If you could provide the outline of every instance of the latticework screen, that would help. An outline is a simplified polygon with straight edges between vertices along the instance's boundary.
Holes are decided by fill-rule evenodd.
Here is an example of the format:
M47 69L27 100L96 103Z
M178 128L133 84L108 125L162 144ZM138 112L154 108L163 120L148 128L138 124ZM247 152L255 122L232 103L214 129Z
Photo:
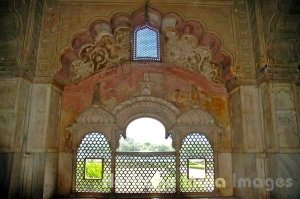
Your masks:
M104 193L106 192L110 192L111 180L111 151L107 140L104 135L94 132L86 135L82 140L77 152L76 178L76 192L100 192ZM94 159L96 164L92 165ZM87 172L88 172L89 176L87 179ZM91 164L87 165L87 162ZM92 179L94 175L95 179Z
M135 29L134 33L133 42L133 60L145 60L156 61L160 61L160 38L159 31L156 29L147 25L145 25Z
M176 157L175 153L171 152L153 153L134 153L118 152L116 158L116 170L115 183L116 193L175 193L176 185Z
M214 162L213 151L211 146L207 138L203 135L199 133L192 133L185 137L182 143L182 146L180 152L180 188L181 192L210 192L214 191ZM189 176L189 172L193 172L195 173L200 172L201 175L202 169L195 167L189 167L189 163L193 160L202 160L206 164L203 166L205 174L200 178L194 179Z

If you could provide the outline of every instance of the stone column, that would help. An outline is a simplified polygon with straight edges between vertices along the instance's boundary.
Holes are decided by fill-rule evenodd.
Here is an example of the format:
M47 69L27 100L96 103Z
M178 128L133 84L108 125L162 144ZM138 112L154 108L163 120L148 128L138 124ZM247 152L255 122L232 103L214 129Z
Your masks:
M56 190L58 158L57 150L58 146L58 141L57 137L58 129L58 123L60 111L60 104L61 90L51 83L40 82L37 78L32 85L27 105L28 128L24 129L23 138L23 142L19 153L14 154L12 165L12 171L9 197L14 198L18 197L27 198L52 198ZM23 125L20 121L16 122L16 126ZM22 103L18 111L22 114ZM22 96L20 96L20 101L24 100ZM20 89L20 94L24 91Z
M22 151L24 143L24 138L25 132L28 126L28 105L30 98L31 85L30 81L22 78L15 77L7 78L0 79L0 97L1 101L0 106L0 171L0 192L2 197L7 198L9 197L9 190L14 190L15 193L20 192L15 185L14 176L19 176L20 174ZM15 159L18 161L18 168L13 168L13 163Z
M260 96L258 87L255 85L247 84L239 82L230 92L231 125L232 133L232 166L234 194L243 198L265 198L263 188L254 188L253 181L256 178L263 180L265 177L261 167L262 161L262 153L264 152L262 131L261 114Z

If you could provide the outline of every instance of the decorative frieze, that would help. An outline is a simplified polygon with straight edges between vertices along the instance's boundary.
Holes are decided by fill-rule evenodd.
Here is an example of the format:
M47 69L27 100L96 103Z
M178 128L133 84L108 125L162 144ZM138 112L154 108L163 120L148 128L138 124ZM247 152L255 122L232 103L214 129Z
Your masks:
M248 12L248 6L246 0L236 0L235 3L235 10L236 14L237 24L236 32L238 41L237 41L239 52L238 54L237 52L236 64L242 66L238 69L237 74L241 74L241 78L246 79L250 79L255 77L255 71L254 60L252 44L252 40L251 36Z
M36 76L52 76L49 74L53 74L53 73L56 67L56 44L58 33L59 13L60 9L58 0L45 0L42 20L38 47L39 51L37 53L37 61Z

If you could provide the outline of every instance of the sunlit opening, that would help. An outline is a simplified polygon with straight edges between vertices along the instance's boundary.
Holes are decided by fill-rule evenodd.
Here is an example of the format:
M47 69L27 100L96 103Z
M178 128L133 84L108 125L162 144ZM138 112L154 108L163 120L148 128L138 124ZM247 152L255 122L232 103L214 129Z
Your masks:
M126 139L122 138L120 140L120 146L118 151L137 152L156 152L175 151L172 147L172 138L165 139L165 128L163 124L157 120L150 118L140 118L135 120L128 125L126 130L126 134L127 138Z

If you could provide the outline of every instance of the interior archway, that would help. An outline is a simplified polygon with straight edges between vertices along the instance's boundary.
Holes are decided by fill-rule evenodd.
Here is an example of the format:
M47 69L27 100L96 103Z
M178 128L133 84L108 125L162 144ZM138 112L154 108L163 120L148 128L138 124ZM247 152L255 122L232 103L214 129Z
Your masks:
M155 119L147 117L144 117L133 120L127 127L125 137L121 137L117 151L128 152L159 152L174 151L174 148L172 146L172 139L166 135L166 131L164 125L159 121Z

